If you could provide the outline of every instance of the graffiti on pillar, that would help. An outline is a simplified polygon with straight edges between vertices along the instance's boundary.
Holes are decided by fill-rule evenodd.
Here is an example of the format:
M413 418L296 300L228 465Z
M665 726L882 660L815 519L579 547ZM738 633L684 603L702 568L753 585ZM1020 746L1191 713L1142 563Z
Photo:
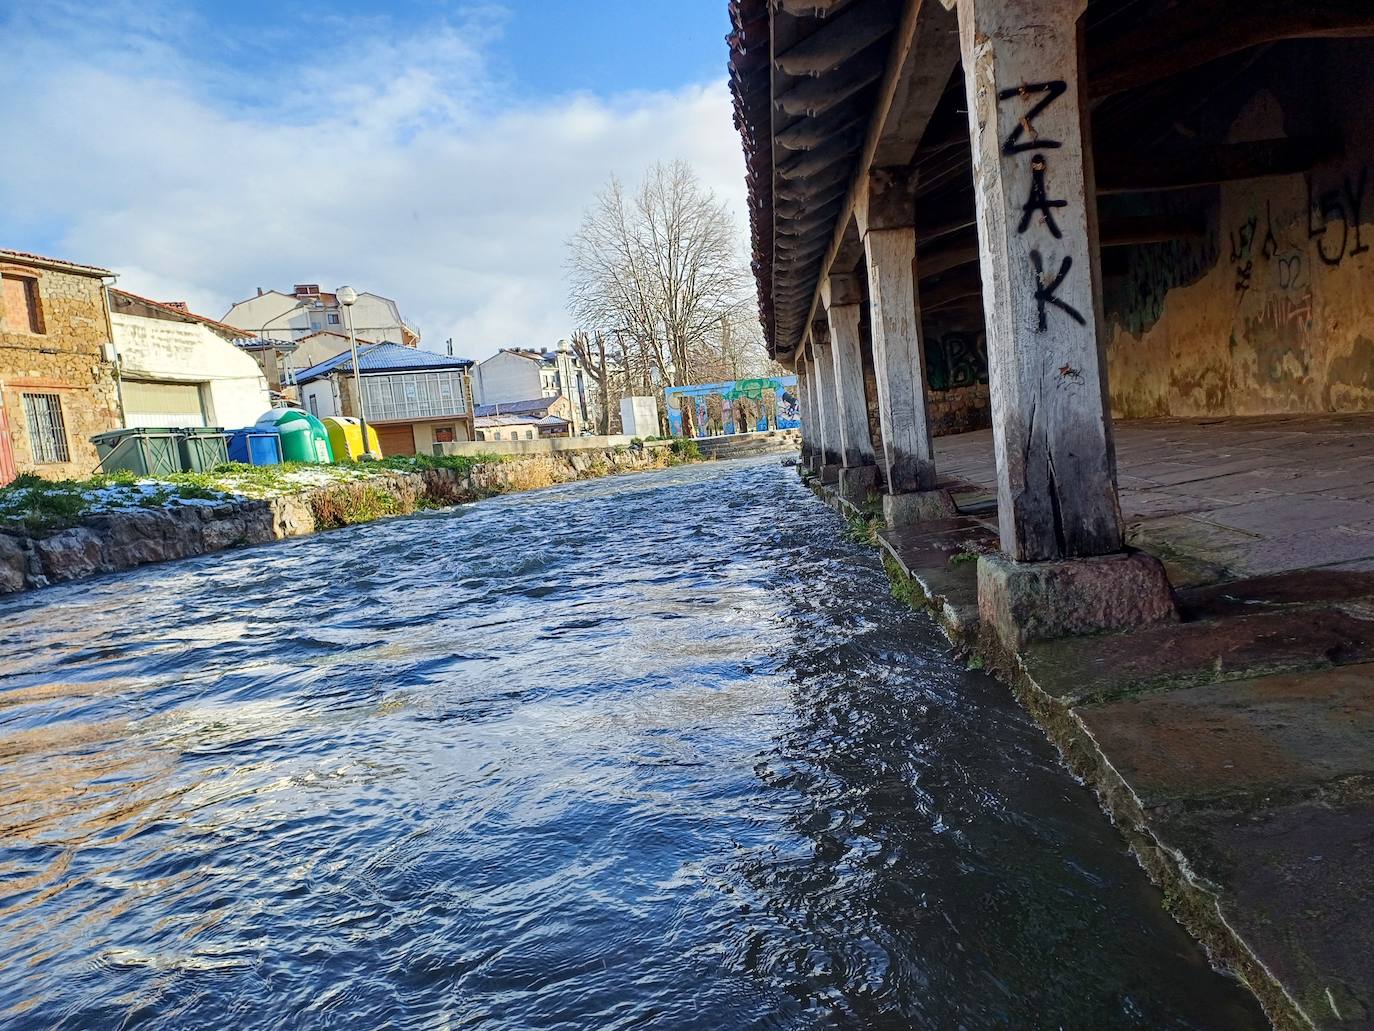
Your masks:
M797 376L751 378L719 383L669 388L665 391L665 401L668 412L670 431L674 436L704 437L796 428L800 425L800 417Z
M1033 120L1044 112L1067 91L1067 83L1061 79L1048 82L1029 84L1002 90L998 95L999 103L1015 98L1025 100L1043 94L1018 120L1014 129L1007 137L1003 146L1003 154L1009 156L1035 149L1056 149L1062 147L1062 141L1043 139L1037 134ZM1023 140L1023 136L1029 136L1028 140Z
M1067 92L1067 84L1060 80L1007 88L998 93L999 104L1014 99L1029 104L1003 143L1003 155L1011 156L1032 151L1030 188L1017 229L1019 235L1030 231L1038 211L1042 223L1054 239L1060 239L1062 234L1053 214L1055 209L1067 207L1067 200L1050 198L1046 184L1048 161L1043 151L1062 147L1062 141L1042 138L1036 130L1034 120ZM1029 256L1036 282L1037 330L1045 333L1049 327L1049 307L1055 307L1080 325L1086 325L1085 316L1057 294L1073 267L1072 256L1065 255L1056 267L1053 259L1047 264L1039 249L1030 249Z
M988 382L988 366L985 336L952 331L942 336L927 336L924 347L928 389L933 392L945 392Z
M1061 238L1062 234L1053 216L1053 209L1066 207L1068 202L1062 199L1051 200L1048 196L1045 183L1046 159L1044 155L1038 153L1033 156L1031 164L1032 180L1030 195L1023 207L1023 214L1018 227L1018 233L1024 234L1030 226L1035 212L1039 211L1047 228L1056 239Z

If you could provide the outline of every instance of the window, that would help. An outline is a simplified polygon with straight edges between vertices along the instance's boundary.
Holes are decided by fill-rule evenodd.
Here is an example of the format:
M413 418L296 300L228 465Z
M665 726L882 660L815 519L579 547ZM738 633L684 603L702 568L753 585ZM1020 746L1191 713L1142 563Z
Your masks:
M534 435L533 430L527 429L525 435L527 439L533 439Z
M312 394L307 397L309 410L312 415L319 418L318 399L316 395Z
M6 273L0 279L0 326L11 331L36 334L44 333L36 279Z
M476 439L479 441L486 442L486 435L485 431L476 431Z
M495 431L493 440L500 441L502 438L502 431Z
M339 325L341 320L338 312L329 312L327 315L327 320L329 325Z
M467 414L466 392L463 373L444 371L363 376L363 385L368 417L379 421L438 418Z
M435 427L433 431L433 439L435 443L451 443L456 441L456 432L454 427L450 426L444 426L442 427Z
M32 459L36 463L64 463L70 461L70 456L60 400L56 394L23 394L23 400L28 426Z

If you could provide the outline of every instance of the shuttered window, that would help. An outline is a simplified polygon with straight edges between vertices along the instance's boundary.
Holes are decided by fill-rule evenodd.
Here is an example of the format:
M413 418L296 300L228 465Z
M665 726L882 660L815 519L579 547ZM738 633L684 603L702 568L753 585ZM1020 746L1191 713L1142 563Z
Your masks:
M122 386L126 424L131 427L199 427L207 425L200 386L195 384L124 380Z

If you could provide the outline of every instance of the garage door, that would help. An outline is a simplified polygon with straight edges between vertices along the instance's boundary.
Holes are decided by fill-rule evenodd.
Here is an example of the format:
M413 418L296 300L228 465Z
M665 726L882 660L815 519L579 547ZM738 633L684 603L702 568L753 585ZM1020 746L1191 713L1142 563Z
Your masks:
M207 425L199 384L193 384L130 380L122 380L121 390L126 422L129 427L198 427Z
M395 455L412 455L416 453L412 428L410 424L397 425L375 426L381 448L384 456L389 457Z

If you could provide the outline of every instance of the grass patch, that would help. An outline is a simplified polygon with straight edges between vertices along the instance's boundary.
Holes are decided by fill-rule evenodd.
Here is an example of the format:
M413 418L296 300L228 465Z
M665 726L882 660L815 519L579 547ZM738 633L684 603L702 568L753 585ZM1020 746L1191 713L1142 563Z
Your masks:
M49 481L33 474L24 474L0 491L0 523L30 534L46 534L75 525L90 511L91 503L77 480Z
M675 438L669 448L669 464L674 465L697 461L701 460L702 456L696 441L689 439Z

